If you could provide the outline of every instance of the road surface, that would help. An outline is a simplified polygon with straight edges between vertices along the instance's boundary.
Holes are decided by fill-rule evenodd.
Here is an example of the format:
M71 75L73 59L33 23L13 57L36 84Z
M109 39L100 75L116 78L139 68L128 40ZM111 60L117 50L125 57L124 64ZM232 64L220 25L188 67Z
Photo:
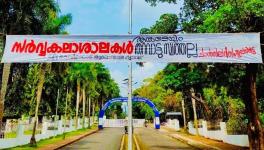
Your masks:
M92 150L119 150L121 142L122 136L124 133L124 128L103 128L105 129L101 130L94 134L88 136L74 143L63 148L61 149L64 150L79 150L83 149Z
M136 128L135 131L135 133L140 144L142 149L147 150L194 150L196 149L178 140L172 138L166 135L166 133L163 133L152 128Z

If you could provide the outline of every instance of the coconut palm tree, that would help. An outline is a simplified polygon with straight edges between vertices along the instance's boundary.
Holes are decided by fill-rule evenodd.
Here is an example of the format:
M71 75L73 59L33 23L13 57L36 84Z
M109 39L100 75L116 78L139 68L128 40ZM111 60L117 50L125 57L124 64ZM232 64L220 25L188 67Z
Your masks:
M108 69L106 69L104 65L100 63L99 62L96 66L96 69L98 73L97 75L97 79L98 83L97 87L100 94L99 96L101 101L100 102L100 108L102 108L105 100L107 99L110 94L110 92L108 86L111 79L111 77Z
M71 64L69 70L69 77L70 81L78 83L76 85L77 92L76 90L76 106L75 110L76 108L75 119L75 127L77 130L78 126L78 117L80 96L80 91L81 87L80 83L81 81L81 77L80 79L81 75L80 67L79 63L73 63L75 64Z
M6 34L33 34L33 33L37 34L41 32L41 30L40 32L42 26L43 20L45 20L47 14L39 11L36 6L34 2L34 1L1 1L0 10L0 23L1 45L4 45L4 39ZM8 81L10 73L11 64L4 64L2 78L0 101L0 127L1 129L3 115L4 111L4 107L5 97L7 89Z
M78 123L77 119L79 110L80 97L80 93L82 90L83 108L83 123L83 128L84 126L85 110L86 100L86 96L87 90L90 91L92 90L95 85L96 77L96 75L95 64L91 63L76 63L71 65L70 74L72 74L72 80L75 80L77 83L77 88L76 107L76 113L75 122ZM89 107L88 109L90 109Z
M1 88L0 103L0 133L1 131L2 125L2 121L4 110L4 104L5 98L7 87L8 79L10 74L10 70L11 64L9 63L5 63L3 67L3 71L2 80Z
M36 104L35 113L35 117L34 121L33 128L32 136L30 140L30 144L33 146L36 146L36 142L35 135L37 123L38 114L38 110L41 98L42 91L44 82L45 82L45 79L46 67L48 67L47 64L44 63L40 65L39 74L39 79L37 89L37 97Z
M85 90L86 88L87 90L88 95L89 93L88 98L88 128L90 128L90 117L91 113L90 115L91 105L91 98L93 94L95 91L95 86L97 83L96 79L97 75L96 64L94 63L89 63L91 64L87 65L87 70L86 68L84 73L83 71L83 85L84 93L86 93ZM85 117L85 107L83 107L83 118ZM84 124L84 120L83 119L83 124ZM85 105L85 104L86 103L82 104Z
M43 30L42 34L55 34L62 33L64 29L65 26L70 24L71 22L71 15L65 15L59 16L57 15L59 11L59 10L56 3L52 0L47 0L39 2L37 6L41 7L43 9L42 7L45 7L47 11L48 16L46 18L43 22ZM32 146L36 146L36 142L35 137L36 127L38 112L39 105L40 103L43 86L43 85L45 81L45 75L46 71L51 69L51 64L43 64L45 63L41 64L40 69L39 79L37 91L37 102L35 112L35 117L32 135L30 142L31 147Z

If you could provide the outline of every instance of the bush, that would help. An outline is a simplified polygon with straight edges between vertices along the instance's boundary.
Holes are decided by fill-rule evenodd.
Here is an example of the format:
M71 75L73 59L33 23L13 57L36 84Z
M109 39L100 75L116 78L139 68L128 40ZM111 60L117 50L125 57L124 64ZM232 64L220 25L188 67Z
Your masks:
M247 132L247 121L246 116L244 112L245 110L245 106L242 100L240 99L231 99L233 98L229 99L228 106L229 118L227 122L227 130L228 134L246 134Z
M246 120L242 119L244 118L238 117L231 117L227 122L227 133L232 135L237 134L247 134L247 124Z

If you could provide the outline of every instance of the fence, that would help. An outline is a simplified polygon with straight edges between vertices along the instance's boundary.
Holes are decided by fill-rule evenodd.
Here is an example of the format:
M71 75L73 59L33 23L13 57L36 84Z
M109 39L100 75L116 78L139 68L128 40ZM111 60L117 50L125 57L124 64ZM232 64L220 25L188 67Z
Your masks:
M226 123L224 122L217 123L213 123L205 121L200 121L198 124L198 134L203 137L215 140L223 141L225 143L244 147L248 147L249 145L248 135L246 134L235 135L231 135L227 134L226 125ZM170 128L172 128L178 131L180 130L179 121L176 119L172 120L168 119L167 122L166 126ZM188 132L193 135L197 135L196 130L192 122L188 122Z
M123 127L127 125L127 120L125 119L104 119L103 122L103 127ZM133 119L133 126L136 127L143 127L145 122L145 119Z
M38 124L37 133L35 137L37 142L38 141L44 139L45 139L58 135L62 134L65 132L70 132L82 128L82 120L83 119L79 118L77 128L74 123L75 122L73 119L69 120L59 120L55 122L54 121L46 120L41 124L41 123ZM30 124L21 122L17 124L15 129L10 130L6 130L6 126L4 130L3 129L4 135L9 135L7 134L12 133L16 135L11 137L6 137L0 138L0 149L9 148L27 144L31 141L30 140L32 132L29 134L27 134L27 131L31 131L32 129L32 124L31 122ZM85 122L84 127L88 127L88 118L85 118ZM93 119L91 117L90 121L90 125L94 124L93 123Z

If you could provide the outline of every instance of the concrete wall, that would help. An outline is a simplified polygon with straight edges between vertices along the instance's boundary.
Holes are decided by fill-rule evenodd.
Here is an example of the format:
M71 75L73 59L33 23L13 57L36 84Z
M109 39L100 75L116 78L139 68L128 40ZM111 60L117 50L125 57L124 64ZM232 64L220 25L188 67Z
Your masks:
M228 143L235 145L237 145L245 147L249 147L249 144L248 135L226 135L224 138L223 142Z
M200 136L204 136L204 137L216 140L222 141L225 143L226 143L230 144L244 147L248 147L249 145L248 135L228 135L226 129L226 123L224 122L220 122L220 130L208 130L207 127L207 123L206 121L202 121L202 128L198 128L199 134ZM193 125L193 123L189 122L188 123L188 132L191 134L196 135L196 131Z
M167 122L166 126L170 128L175 129L177 131L181 130L180 129L179 120L177 119L168 119Z
M36 141L42 140L43 139L47 139L54 136L59 135L64 133L62 132L70 132L75 130L75 128L73 125L74 120L65 121L69 123L68 126L68 127L63 128L64 122L63 120L59 120L57 123L45 121L44 123L43 121L42 127L41 134L36 134ZM26 125L24 124L19 124L17 128L17 134L16 138L8 138L0 139L0 149L8 148L29 144L31 136L32 135L24 135L24 132L26 128ZM58 127L58 130L48 130L49 125L50 126L54 126L54 125ZM91 120L91 126L93 123L91 118ZM81 125L79 125L78 128L81 128ZM84 125L87 127L88 125L89 124Z

